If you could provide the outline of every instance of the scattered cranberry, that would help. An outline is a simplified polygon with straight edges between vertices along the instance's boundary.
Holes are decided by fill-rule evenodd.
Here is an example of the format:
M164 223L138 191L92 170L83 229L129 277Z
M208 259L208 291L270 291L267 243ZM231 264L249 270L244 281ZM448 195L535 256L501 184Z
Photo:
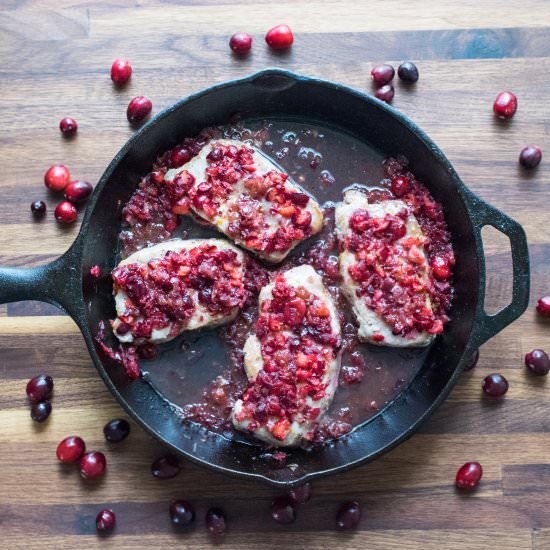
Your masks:
M248 33L242 32L237 32L230 37L229 45L232 51L238 54L244 54L250 51L252 44L252 37Z
M431 259L430 264L435 278L442 281L448 279L451 275L451 271L449 263L447 259L443 257L439 256L435 256Z
M26 387L26 392L31 402L35 403L47 399L49 399L52 393L54 386L53 378L51 376L40 374L29 380Z
M181 500L177 500L172 502L169 509L171 520L174 525L181 526L188 526L193 522L195 517L195 513L193 508L189 502Z
M68 184L70 180L70 173L67 167L63 165L52 165L46 172L44 176L44 182L46 186L53 191L59 192L63 190Z
M56 207L54 212L55 218L59 223L67 224L71 224L75 222L77 218L77 211L75 206L71 202L67 201L61 201Z
M540 298L537 303L536 309L538 313L544 317L550 317L550 295L548 295Z
M130 432L130 424L124 419L113 419L106 424L103 429L104 435L107 441L111 442L116 443L120 442L127 438Z
M375 93L375 97L387 103L391 102L394 96L395 91L393 85L387 84L378 89Z
M105 533L109 532L113 530L116 524L116 518L115 514L112 510L108 509L103 509L97 514L96 519L96 525L97 531L101 533Z
M81 458L85 451L85 443L82 438L75 436L69 436L61 441L58 445L56 451L56 455L59 460L64 463L72 463L77 461Z
M151 113L152 107L152 103L149 99L144 96L137 96L132 99L128 105L127 111L127 115L128 121L132 124L136 124L141 122Z
M361 518L361 509L359 503L356 501L352 501L342 505L337 514L336 519L336 527L340 530L345 530L354 529L358 525Z
M532 373L536 375L543 376L547 375L550 370L550 359L547 353L540 349L535 349L526 354L525 359L525 365Z
M34 201L31 205L31 211L35 218L41 218L45 215L46 211L46 204L42 201Z
M310 500L312 493L311 486L308 482L304 484L299 486L291 489L288 494L289 497L292 502L297 505L304 504Z
M504 119L511 119L514 115L517 109L517 99L515 95L511 92L500 92L497 96L494 102L493 106L493 110L497 117Z
M292 45L293 41L293 35L291 30L289 26L285 24L281 24L274 27L269 30L265 36L265 40L269 47L273 49L279 50L288 48Z
M129 80L132 74L132 70L131 66L127 60L121 58L117 58L113 63L111 69L111 78L113 82L117 85L121 85L126 84Z
M493 373L485 377L482 384L482 388L485 394L492 397L501 397L507 392L509 385L506 379L501 375L497 373Z
M389 83L393 79L395 74L395 70L393 66L386 64L375 65L371 71L371 76L374 82L379 85L383 85Z
M391 182L391 190L394 195L399 198L403 196L409 192L411 188L410 178L403 176L398 176L393 178Z
M105 473L106 465L106 460L104 454L97 451L93 451L83 455L80 460L80 472L83 478L90 479L97 477Z
M531 169L537 167L541 161L542 157L542 153L540 147L533 145L528 145L521 150L519 157L519 161L520 165L527 169Z
M217 536L224 536L226 528L226 523L224 514L222 510L218 508L210 508L206 514L206 523L207 529L212 535Z
M161 479L168 479L173 478L178 475L181 469L178 459L172 455L167 455L162 457L161 457L154 461L151 466L151 471L154 476Z
M99 265L95 265L90 268L90 275L96 279L100 277L101 273L101 271Z
M89 182L78 180L74 180L68 184L65 188L64 193L65 198L71 202L76 204L80 204L85 202L89 197L93 190L93 186Z
M48 401L40 401L32 404L31 409L31 413L30 413L32 420L41 423L47 419L51 413L52 409L51 403Z
M170 155L170 164L172 168L177 168L188 162L192 159L192 154L191 150L187 147L184 146L173 149Z
M414 63L410 62L403 62L398 68L398 75L401 80L408 83L414 83L418 81L419 77L419 72L417 67Z
M59 126L61 131L65 137L71 137L75 135L77 131L78 127L76 120L70 117L64 117L60 122Z
M289 524L294 522L296 518L296 514L294 506L292 500L286 496L282 496L274 500L271 507L271 514L273 519L277 522L283 524Z
M456 478L456 485L459 489L472 490L479 484L483 472L482 467L479 462L467 462L457 471Z
M467 363L466 364L463 370L466 371L473 369L477 364L479 359L479 350L476 350L471 356Z

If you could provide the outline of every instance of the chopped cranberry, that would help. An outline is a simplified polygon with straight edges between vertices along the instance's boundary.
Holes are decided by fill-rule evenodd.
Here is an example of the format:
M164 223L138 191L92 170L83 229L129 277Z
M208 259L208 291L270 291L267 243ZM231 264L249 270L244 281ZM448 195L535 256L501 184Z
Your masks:
M46 172L44 176L44 182L46 186L53 191L58 192L63 190L68 184L70 180L70 173L67 167L63 165L52 165Z
M43 422L50 416L52 409L51 403L48 401L41 401L32 404L31 409L31 413L30 413L32 420L33 420L39 423Z
M403 62L398 68L398 75L401 80L407 83L414 83L418 81L419 77L419 72L417 67L414 63L410 62Z
M467 462L457 471L456 478L456 486L460 489L467 490L471 490L477 487L481 479L483 471L479 462Z
M132 99L128 105L127 110L127 115L128 121L132 124L136 124L140 123L148 117L151 112L152 108L152 103L149 99L144 96L137 96Z
M371 76L374 82L379 85L383 85L389 83L394 77L395 73L395 69L391 65L385 64L375 65L371 71Z
M394 96L395 92L393 85L389 84L385 84L375 91L375 97L387 103L391 102Z
M31 402L35 403L50 398L53 391L54 385L53 378L48 375L40 374L29 380L26 387L26 392Z
M431 259L430 263L433 273L436 279L440 280L444 280L448 279L451 275L451 270L448 262L446 258L439 256L435 256Z
M223 512L220 508L211 508L207 511L205 520L207 529L209 533L215 536L224 536L226 528L226 523L225 516Z
M65 137L71 137L75 135L77 131L78 125L75 119L68 117L64 117L60 122L59 126L61 131Z
M511 119L516 112L518 103L517 98L512 92L500 92L497 96L494 102L493 106L493 110L496 116L502 119Z
M535 349L526 354L525 359L525 365L532 373L536 375L543 376L547 375L550 370L550 359L547 353L540 349Z
M473 353L468 361L465 366L463 370L466 371L473 369L476 366L479 359L479 349Z
M170 155L170 164L172 168L178 168L183 165L190 161L193 155L190 149L187 146L177 147L177 148L173 149Z
M348 530L356 528L360 521L361 517L361 507L357 501L353 501L345 503L341 506L337 513L336 520L336 527L340 530Z
M99 278L101 274L101 270L99 266L100 265L95 265L90 268L90 275L95 278Z
M411 187L411 183L409 178L405 176L398 176L393 178L391 182L391 189L393 194L398 198L402 197L410 191Z
M78 180L74 180L68 184L65 188L64 193L65 198L71 202L76 204L80 204L85 202L89 197L93 190L93 186L89 182Z
M528 145L521 150L519 157L519 162L521 166L528 169L532 169L538 166L541 161L542 157L542 153L540 147L533 145Z
M31 203L31 211L35 218L41 218L45 215L46 211L46 205L44 201L35 201Z
M75 222L77 218L78 214L76 208L71 202L67 201L61 201L56 207L54 213L55 218L59 223L66 224L71 224Z
M310 500L312 493L311 485L309 483L305 483L297 487L293 488L289 491L288 495L290 499L294 504L299 505L307 503Z
M290 524L294 522L296 518L296 513L295 508L293 502L289 497L285 496L281 496L274 500L271 506L271 515L273 519L277 522L281 524Z
M244 54L250 51L252 44L252 37L248 33L242 32L237 32L230 37L229 45L232 51L238 54Z
M106 533L111 532L114 528L116 524L116 518L115 514L112 510L108 509L103 509L97 514L96 519L96 528L98 532L102 533Z
M509 385L506 379L501 375L497 373L493 373L485 377L482 384L482 388L485 394L491 397L500 397L504 395L508 390Z
M293 35L291 30L289 26L285 24L280 24L270 29L265 36L265 40L269 47L273 49L280 50L289 48L293 42Z
M124 419L114 419L105 424L103 429L104 435L107 441L111 442L116 443L120 442L127 438L130 432L130 424Z
M122 58L117 58L113 63L111 69L111 80L117 85L122 85L126 84L129 80L132 73L132 69L130 63L126 60Z
M302 210L295 212L292 216L292 221L297 227L306 228L310 226L311 221L312 217L310 212L306 210Z
M85 451L85 444L82 438L75 436L69 436L61 441L57 446L56 453L58 460L64 463L72 463L80 460Z
M159 458L154 461L151 466L151 473L156 477L160 479L168 479L173 478L178 475L181 469L178 459L172 455L166 455Z
M80 472L82 477L86 479L91 479L100 476L105 473L106 465L106 460L104 454L97 451L93 451L85 454L81 457L79 467L80 465Z
M303 320L305 316L307 308L305 301L302 298L296 297L291 299L285 304L283 312L284 320L289 326L293 327L299 325Z
M177 500L172 502L169 509L171 520L173 524L179 527L184 527L188 526L193 523L195 517L195 513L193 508L189 502L182 500Z
M544 317L550 317L550 295L548 295L540 298L537 303L536 309L538 313Z

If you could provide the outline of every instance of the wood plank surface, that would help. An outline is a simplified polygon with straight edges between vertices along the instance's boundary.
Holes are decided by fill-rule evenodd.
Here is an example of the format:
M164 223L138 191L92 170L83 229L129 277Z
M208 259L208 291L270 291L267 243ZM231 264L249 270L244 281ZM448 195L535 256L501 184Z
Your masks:
M177 479L161 481L150 476L150 464L164 450L134 424L129 438L120 445L106 445L101 430L105 421L123 414L94 369L76 325L53 307L35 302L0 305L0 546L7 549L211 547L215 542L206 533L203 516L209 506L222 506L228 517L227 548L325 548L331 545L353 549L550 549L550 382L528 376L523 366L523 355L535 346L550 349L550 324L535 316L534 303L541 294L550 292L550 46L550 3L546 0L383 1L289 0L197 0L175 1L0 0L0 156L3 166L0 182L0 265L34 266L51 260L68 248L79 228L61 229L52 219L56 199L42 185L43 171L54 162L66 162L75 177L96 182L112 157L132 133L124 115L129 98L142 93L152 98L155 113L193 91L270 66L279 66L372 91L369 73L373 63L415 60L422 76L412 91L397 84L393 106L410 116L441 146L465 182L479 195L522 223L528 235L532 262L532 305L521 319L483 346L478 367L464 376L447 401L413 438L372 464L313 483L314 498L299 511L296 523L286 528L275 524L269 516L269 503L278 492L266 486L235 480L186 463ZM85 484L71 468L62 468L54 458L57 441L76 432L93 448L104 450L110 465L105 479ZM485 250L488 257L488 310L507 304L511 294L509 244L495 232L486 232ZM47 371L56 381L53 416L42 426L31 422L24 389L28 377ZM456 469L466 460L480 460L486 472L479 490L466 497L452 486ZM289 53L278 56L264 47L263 32L280 21L292 25L296 42ZM334 530L334 515L341 502L358 498L364 507L358 531L345 535ZM188 499L195 505L198 520L190 531L176 532L169 523L168 504L174 498ZM490 109L497 91L512 89L520 99L518 113L510 124L496 122ZM510 381L510 390L502 403L489 403L481 397L480 384L486 373L501 371ZM109 79L110 63L118 56L130 58L135 72L128 87L114 90ZM254 35L253 53L242 60L232 56L226 44L230 33L245 29ZM531 174L519 169L516 156L527 143L539 143L546 158ZM93 519L102 506L115 509L118 521L117 531L109 538L97 538ZM57 127L60 117L72 115L80 122L77 139L63 140ZM36 223L30 217L29 202L43 198L50 209L46 220Z

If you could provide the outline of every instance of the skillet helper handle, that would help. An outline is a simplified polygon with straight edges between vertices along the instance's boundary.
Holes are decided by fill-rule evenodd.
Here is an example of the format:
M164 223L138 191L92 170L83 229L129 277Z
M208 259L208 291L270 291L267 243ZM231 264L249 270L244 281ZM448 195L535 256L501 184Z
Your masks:
M513 275L512 300L508 305L492 316L486 313L484 307L486 280L486 270L484 253L480 254L480 291L471 343L472 350L476 349L518 318L526 309L529 303L530 285L530 270L528 245L525 232L520 224L490 205L486 203L470 191L466 189L465 194L466 203L473 223L477 241L482 245L481 231L483 227L489 225L506 235L510 241L512 257Z

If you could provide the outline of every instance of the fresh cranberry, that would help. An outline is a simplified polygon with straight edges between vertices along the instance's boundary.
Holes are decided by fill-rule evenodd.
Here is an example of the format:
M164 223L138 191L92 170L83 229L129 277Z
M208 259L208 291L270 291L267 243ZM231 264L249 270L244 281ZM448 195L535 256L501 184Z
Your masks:
M485 394L492 397L501 397L507 392L509 385L506 379L501 375L497 373L493 373L485 377L482 384L482 388Z
M71 202L67 201L61 201L56 207L54 212L55 218L59 223L67 224L71 224L75 222L78 214L75 206Z
M541 161L542 157L542 153L540 147L533 145L528 145L521 150L519 157L519 161L520 165L527 169L531 169L537 167Z
M374 82L379 85L383 85L389 83L393 79L395 74L395 70L393 66L386 64L375 65L371 71L371 76Z
M183 147L178 147L172 150L170 156L170 164L172 168L177 168L185 164L191 160L192 156L192 152L188 147L182 146Z
M414 83L418 81L419 77L419 72L417 67L414 63L410 62L403 62L398 68L398 75L401 80L408 83Z
M29 380L26 387L26 392L31 402L36 402L49 399L52 393L54 386L53 378L48 375L40 374Z
M281 496L274 500L271 506L271 514L273 519L277 522L283 524L289 524L294 522L296 518L296 514L294 506L292 501L289 497L285 496Z
M548 295L540 298L537 303L536 309L538 313L544 317L550 317L550 295Z
M218 508L210 508L206 514L206 526L209 533L215 536L222 536L225 534L226 526L226 522L224 514L222 510Z
M76 120L71 117L64 117L60 122L59 127L62 133L66 137L71 137L75 135L77 131L78 127Z
M308 483L299 486L291 489L288 494L289 497L292 502L297 505L304 504L310 500L312 493L311 485Z
M289 26L285 24L281 24L274 27L269 30L265 36L265 40L269 47L273 49L280 50L289 48L293 42L293 35L291 30Z
M149 99L144 96L137 96L132 99L128 105L127 110L127 115L128 121L132 124L136 124L141 122L151 113L152 107L152 103Z
M166 479L173 478L178 475L181 469L178 459L172 455L167 455L162 457L161 457L154 461L151 466L151 471L154 476L161 479Z
M504 119L511 119L514 115L517 109L517 97L511 92L500 92L497 96L494 102L493 106L493 110L497 117Z
M53 191L57 192L61 191L69 184L70 178L70 173L67 167L63 165L52 165L46 172L44 176L44 182L46 186Z
M109 532L113 530L116 524L116 518L115 514L112 510L108 509L103 509L97 514L96 519L96 525L97 531L101 533L105 533Z
M107 441L114 443L120 442L127 438L130 432L130 424L124 419L114 419L105 424L103 429L104 435Z
M195 517L195 513L193 508L189 502L181 500L176 500L171 503L169 510L172 523L175 525L182 527L190 525L194 521Z
M467 462L461 466L456 475L456 485L459 489L472 490L479 484L483 472L482 467L479 462Z
M68 184L65 188L64 193L65 198L71 202L76 204L80 204L85 202L89 197L93 190L92 184L88 182L79 180L74 180Z
M387 84L380 87L375 93L375 97L387 103L391 102L394 96L395 91L393 85Z
M550 359L547 353L540 349L535 349L526 354L525 359L525 365L532 373L536 375L543 376L547 375L550 370Z
M430 264L435 278L441 281L448 279L451 275L451 271L448 260L446 258L439 256L435 256L431 259Z
M465 366L463 370L466 371L473 369L477 364L479 359L479 349L472 353L472 354Z
M47 419L51 413L52 409L51 403L48 401L40 401L32 404L31 409L31 418L35 421L41 423Z
M97 477L105 473L106 465L106 460L103 453L96 451L92 451L83 455L80 460L80 472L83 478L90 479Z
M252 44L252 37L248 34L244 32L237 32L230 37L229 45L232 51L238 54L244 54L250 51Z
M129 80L132 74L132 70L131 66L127 60L121 58L117 58L113 63L111 69L111 78L113 82L117 85L121 85L126 84Z
M391 184L391 190L394 195L399 198L402 197L410 191L411 187L410 178L403 176L397 176L392 179Z
M45 215L46 211L46 205L44 201L34 201L31 205L31 211L35 218L41 218Z
M336 527L340 530L347 530L356 528L361 518L361 509L359 504L356 500L343 504L337 513L336 520Z
M56 451L56 455L59 460L64 463L72 463L80 460L85 451L85 443L82 438L75 436L69 436L62 440L58 445Z

